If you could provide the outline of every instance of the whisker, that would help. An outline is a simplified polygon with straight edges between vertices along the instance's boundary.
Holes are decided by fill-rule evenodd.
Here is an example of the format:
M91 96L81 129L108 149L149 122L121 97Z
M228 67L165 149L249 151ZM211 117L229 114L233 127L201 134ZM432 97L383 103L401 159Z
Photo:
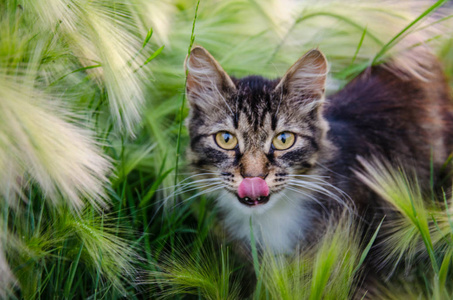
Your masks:
M198 173L200 174L195 174L186 178L178 183L179 184L174 185L159 189L156 191L162 191L172 189L174 189L179 186L188 184L187 181L197 176L210 175L219 175L216 173Z
M211 174L216 175L219 173L217 172L211 172L199 173L195 173L192 171L193 172L179 173L178 171L178 176L187 175L194 175L194 176L202 174ZM208 171L207 169L206 171Z
M215 182L213 183L208 183L204 185L195 186L191 187L187 187L187 188L183 190L175 191L174 196L180 195L191 191L200 189L200 190L213 185L221 183L219 182Z
M318 182L325 186L329 187L350 200L350 198L348 194L339 188L326 181L322 179L316 178L312 178L316 181L312 183L316 183ZM290 179L291 182L296 182L304 183L311 180L309 180L305 181ZM311 177L309 178L311 179Z
M336 172L335 172L329 168L322 164L318 162L315 163L318 165L329 172L330 172L334 174L344 178L348 178L349 179L347 176L340 174Z
M330 176L313 175L301 174L288 174L284 176L281 177L294 177L311 178L309 179L314 178L312 179L321 178L329 178Z
M283 191L282 194L289 202L295 205L299 204L297 203L299 202L295 199L291 198L287 195L285 191Z
M337 195L336 195L325 190L312 188L308 188L307 186L295 185L290 185L293 187L297 188L297 187L314 192L316 192L318 193L326 196L333 200L342 206L348 209L349 209L349 207L346 202Z
M194 190L202 188L206 188L210 186L213 186L196 194L183 201L181 201L174 205L171 209L173 209L177 206L191 199L200 195L214 191L213 188L217 189L224 188L223 184L220 182L215 182L199 187L194 188L191 190ZM160 201L160 205L156 208L156 211L152 218L156 216L158 211L171 199L175 196L178 195L183 194L181 193L177 194L172 194L168 196Z
M327 182L323 181L321 185L320 183L306 181L296 180L289 180L289 186L296 188L300 188L316 192L329 197L336 202L348 210L352 214L357 216L361 218L357 213L354 208L355 208L354 204L350 197L344 192L340 189ZM332 188L335 191L341 195L336 194L324 187ZM345 200L345 197L348 201L349 199L348 204Z
M345 193L345 192L324 180L316 182L317 181L311 181L293 180L289 180L289 184L309 189L315 189L316 191L321 193L327 196L339 199L345 204L343 200L340 196L342 196L347 199L350 200L349 196ZM333 193L335 192L339 193L337 194Z
M206 190L201 191L198 193L184 200L179 202L172 207L172 209L174 209L182 204L187 202L196 197L198 197L204 194L210 193L217 190L222 189L225 187L222 185L220 186L215 186L210 188Z
M324 204L315 197L312 195L308 193L304 193L304 192L298 189L293 188L289 187L285 188L287 189L300 194L311 199L312 200L322 207L327 214L328 212L328 211Z
M336 187L329 182L324 179L329 178L328 176L302 176L298 175L296 176L292 176L296 178L296 179L291 178L288 180L308 182L321 183L325 185L329 186L334 189L337 189L343 193L340 189ZM304 179L304 180L299 179L296 177L300 177Z
M211 173L216 173L217 175L217 171L213 171L212 169L209 169L198 167L193 166L192 169L198 171L208 172Z
M330 191L321 185L315 183L309 182L303 182L299 181L297 182L293 181L289 181L289 185L296 186L304 188L321 193L327 196L334 197L339 197L339 195L337 195L331 191Z
M200 189L204 188L208 186L223 183L219 180L217 179L215 180L200 180L198 181L194 184L189 184L185 186L175 190L169 197L182 194L193 190Z
M180 186L185 186L197 184L198 182L215 181L221 181L221 179L219 178L204 178L200 179L193 181L188 182Z
M194 177L208 175L218 175L218 173L216 172L206 172L202 173L198 173L194 174L193 175L186 178L185 178L178 183L179 184L180 184L187 181L188 180Z

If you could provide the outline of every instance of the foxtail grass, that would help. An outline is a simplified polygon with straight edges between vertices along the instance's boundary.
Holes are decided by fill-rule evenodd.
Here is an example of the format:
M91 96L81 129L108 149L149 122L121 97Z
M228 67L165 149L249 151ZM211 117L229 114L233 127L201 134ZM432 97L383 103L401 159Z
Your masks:
M18 213L14 211L3 212L3 219L10 217L13 223L12 228L4 233L4 245L10 265L14 267L13 271L22 297L29 299L47 297L61 289L65 297L70 298L80 293L79 289L84 289L84 283L80 281L80 276L86 276L96 283L98 289L110 289L114 292L122 293L126 291L124 284L132 285L136 272L134 264L139 262L140 258L131 243L126 238L132 233L124 226L118 227L115 218L108 215L100 217L92 209L76 216L68 210L58 211L48 207L45 203L39 204L33 202L31 198L29 206L33 205L40 209L35 213L31 208L22 213ZM29 224L22 222L21 219L27 219ZM89 293L99 292L95 288L93 292L85 291Z
M406 294L405 298L413 298L442 299L451 298L453 294L453 287L448 279L451 274L451 262L453 258L453 222L451 214L451 196L428 194L422 190L415 174L410 171L405 171L389 164L375 159L370 161L360 159L365 171L357 173L360 179L384 199L389 211L393 211L392 221L383 227L383 238L379 246L383 248L384 257L380 257L382 266L393 266L393 271L398 268L414 274L424 274L417 280L426 281L426 286L416 282L417 276L412 275L412 282L404 282L401 288L394 284L390 284L390 288L382 289L382 297L387 299L390 290L396 295Z
M70 0L32 1L13 0L0 2L0 206L2 213L0 236L0 297L6 295L12 298L134 298L148 288L137 284L131 279L142 272L152 271L154 291L163 297L181 299L186 292L213 299L243 297L245 283L253 285L252 276L258 277L255 298L288 298L301 290L301 297L350 297L360 278L360 266L367 248L357 244L354 232L348 227L349 237L332 227L316 249L300 256L278 257L265 254L255 260L256 274L244 278L237 270L252 262L242 259L242 264L233 263L237 257L226 245L221 250L202 246L217 217L208 198L200 197L193 190L177 196L181 203L164 212L159 206L174 189L175 178L170 175L177 164L179 177L185 177L183 149L189 143L187 131L181 124L188 111L182 103L185 77L183 65L189 43L194 41L193 29L196 0L172 1L125 0L105 1ZM279 76L307 49L318 47L326 54L331 64L330 90L334 91L356 74L373 63L392 58L419 44L429 45L437 52L437 44L448 76L452 76L451 28L448 7L435 12L431 1L321 1L317 2L226 0L221 2L200 1L196 23L196 42L210 51L230 74L241 77L253 73L272 78ZM417 218L428 217L414 228L409 217L395 223L395 238L387 240L391 255L387 262L437 261L437 271L422 284L391 289L397 295L426 295L439 298L451 296L448 213L451 206L448 196L443 208L417 207L429 211L417 213ZM398 63L408 70L414 69L409 58ZM196 235L201 242L192 243ZM426 237L420 238L420 228Z
M149 275L151 284L162 286L161 290L155 294L164 300L172 296L187 294L199 295L204 299L239 299L240 285L238 281L234 279L233 272L234 270L231 264L230 251L228 247L222 246L219 251L209 246L209 241L206 245L202 246L201 250L195 255L183 252L171 257L161 257L161 261L157 267L159 271L151 272Z
M67 1L56 0L46 1L37 0L30 3L26 8L33 8L37 16L37 26L41 25L43 30L52 30L64 40L74 56L78 58L81 65L86 68L95 81L107 92L110 109L110 113L119 129L125 131L130 135L134 135L136 131L136 126L141 120L145 99L145 86L148 82L149 75L142 66L157 48L152 51L143 42L148 31L138 26L139 22L135 13L133 5L130 1L101 1L95 2L83 0Z
M0 177L0 189L3 199L13 206L23 199L22 190L32 184L37 184L49 201L56 205L61 204L63 198L70 207L80 209L86 199L93 205L97 207L105 206L107 198L104 189L108 182L107 176L111 169L111 162L102 151L94 133L80 115L72 111L65 98L49 89L48 81L61 72L58 67L54 67L49 63L44 63L52 57L56 60L60 49L54 43L54 36L50 34L24 31L21 27L27 24L20 11L13 15L7 10L1 13L6 17L1 20L0 38L1 42L0 79L0 166L2 170Z
M361 245L360 230L352 217L345 214L340 221L336 221L328 226L326 233L316 245L292 255L276 255L267 250L262 257L258 280L262 282L264 290L260 292L259 300L268 298L273 299L349 299L353 297L360 297L358 290L361 284L363 270L362 265L374 240L379 229L367 245Z
M0 278L0 297L5 299L10 296L16 281L16 280L13 275L6 258L4 254L4 250L3 247L0 247L0 271L2 275ZM2 233L0 237L2 239L1 243L2 245L6 244Z

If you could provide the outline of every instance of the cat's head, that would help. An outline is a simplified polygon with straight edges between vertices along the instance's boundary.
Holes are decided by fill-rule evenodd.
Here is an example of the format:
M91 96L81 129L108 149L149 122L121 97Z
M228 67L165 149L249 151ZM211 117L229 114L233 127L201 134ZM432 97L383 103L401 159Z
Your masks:
M317 50L310 50L294 64L280 80L269 80L256 76L251 76L240 79L231 78L214 58L203 47L195 47L186 61L186 68L188 72L186 91L188 101L190 105L190 113L187 123L191 140L189 154L194 169L209 179L200 181L213 190L222 190L233 196L218 200L231 202L227 206L236 208L242 212L248 213L265 211L282 199L278 196L291 187L296 188L294 183L313 171L326 143L325 138L327 125L321 114L327 69L327 63L323 54Z

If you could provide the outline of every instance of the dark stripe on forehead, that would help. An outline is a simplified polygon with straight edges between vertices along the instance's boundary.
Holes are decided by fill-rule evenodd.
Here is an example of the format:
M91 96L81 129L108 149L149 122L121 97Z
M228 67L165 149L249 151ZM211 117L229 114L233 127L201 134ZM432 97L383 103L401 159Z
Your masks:
M257 131L259 127L262 127L264 122L265 116L269 111L270 109L269 97L267 95L249 94L239 98L242 103L240 113L244 114L244 116L248 123L252 125L254 130Z
M276 81L267 80L259 76L249 76L236 81L237 90L237 94L231 98L231 102L235 101L234 106L236 109L236 114L242 113L249 124L252 125L254 130L256 131L263 126L266 114L271 113L274 109L272 101L272 92L276 84Z
M232 107L234 107L233 126L234 124L235 129L238 129L239 125L239 111L238 107L239 103L238 99L238 95L235 93L233 96L233 101L229 101L232 102Z

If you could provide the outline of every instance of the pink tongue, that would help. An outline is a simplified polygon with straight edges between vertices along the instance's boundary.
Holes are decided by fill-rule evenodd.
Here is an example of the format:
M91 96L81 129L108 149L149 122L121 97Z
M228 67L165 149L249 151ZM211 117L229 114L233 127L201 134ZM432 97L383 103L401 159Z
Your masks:
M269 189L267 183L262 179L258 177L254 177L252 178L244 178L240 185L239 184L238 193L239 197L242 198L248 197L249 198L255 199L262 196L268 196L269 194Z

